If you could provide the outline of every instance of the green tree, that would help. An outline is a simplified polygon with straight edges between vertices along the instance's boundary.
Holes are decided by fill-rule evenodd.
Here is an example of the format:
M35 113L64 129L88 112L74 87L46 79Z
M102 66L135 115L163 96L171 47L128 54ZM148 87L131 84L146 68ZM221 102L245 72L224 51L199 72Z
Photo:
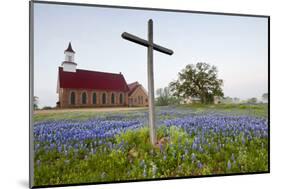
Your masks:
M185 67L178 75L178 79L170 83L169 85L174 96L185 98L190 96L199 97L202 103L213 103L214 96L223 97L224 95L222 90L223 80L217 78L218 71L217 68L206 63L197 63L196 65L190 64Z
M33 99L33 106L34 110L36 110L40 107L38 107L39 102L39 98L36 96L34 96Z
M257 103L258 100L256 100L258 99L254 97L247 100L249 101L246 102L253 104Z

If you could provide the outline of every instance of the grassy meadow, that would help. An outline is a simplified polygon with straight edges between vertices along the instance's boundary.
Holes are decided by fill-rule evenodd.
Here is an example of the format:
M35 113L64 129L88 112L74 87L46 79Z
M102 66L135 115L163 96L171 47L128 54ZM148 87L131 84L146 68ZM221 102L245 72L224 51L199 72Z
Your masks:
M247 105L232 104L208 105L195 104L169 107L156 107L157 121L157 134L158 144L152 147L149 141L148 118L147 108L128 108L116 110L98 109L80 109L36 111L34 115L34 148L35 154L34 163L35 167L34 172L35 186L65 184L105 182L162 178L168 178L222 174L268 172L268 111L267 104Z

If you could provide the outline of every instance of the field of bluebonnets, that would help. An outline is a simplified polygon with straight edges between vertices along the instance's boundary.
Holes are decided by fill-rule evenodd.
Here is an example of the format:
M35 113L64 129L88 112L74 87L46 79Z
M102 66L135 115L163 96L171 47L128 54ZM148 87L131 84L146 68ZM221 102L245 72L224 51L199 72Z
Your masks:
M268 128L267 105L223 105L209 106L195 105L193 106L167 107L157 107L157 132L158 144L155 148L150 145L147 123L148 115L147 110L99 113L93 112L74 112L34 114L34 137L35 157L34 161L35 173L34 179L37 186L60 184L67 184L97 182L104 182L175 177L257 172L268 172Z

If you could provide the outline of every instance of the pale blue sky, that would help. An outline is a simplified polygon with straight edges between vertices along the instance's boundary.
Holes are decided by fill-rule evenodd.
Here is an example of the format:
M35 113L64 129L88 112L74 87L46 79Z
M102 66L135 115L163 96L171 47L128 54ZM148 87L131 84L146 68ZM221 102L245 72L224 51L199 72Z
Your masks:
M174 50L174 55L170 56L154 51L154 65L155 89L166 86L177 77L178 72L188 64L194 64L198 62L205 62L217 66L220 78L224 80L223 88L225 96L238 97L242 99L253 97L259 97L268 90L268 42L267 19L265 18L217 15L154 11L104 8L45 4L36 3L34 13L35 20L34 27L34 94L39 97L39 106L54 106L58 98L56 91L58 68L64 59L64 52L70 40L76 53L75 62L79 64L77 68L116 73L122 72L128 83L138 81L147 89L147 49L142 46L132 43L121 38L121 33L125 31L143 38L147 38L147 21L151 18L154 22L154 42Z

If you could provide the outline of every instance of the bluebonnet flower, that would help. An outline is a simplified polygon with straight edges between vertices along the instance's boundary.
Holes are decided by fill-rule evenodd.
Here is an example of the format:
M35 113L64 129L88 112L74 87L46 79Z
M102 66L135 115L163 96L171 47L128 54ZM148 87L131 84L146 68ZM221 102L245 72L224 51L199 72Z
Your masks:
M198 151L202 153L204 151L201 145L200 144Z
M62 150L62 146L58 146L58 152L60 152L61 154Z
M231 163L229 159L227 165L228 170L232 169L231 168Z
M163 151L163 145L161 144L159 145L160 149L161 154Z
M181 158L182 161L185 161L185 155L182 155Z
M196 150L197 149L197 145L196 142L193 142L192 147L193 150Z
M200 169L204 168L203 167L203 165L200 161L197 163L197 167Z
M55 146L53 143L52 144L51 142L50 149L53 150Z

